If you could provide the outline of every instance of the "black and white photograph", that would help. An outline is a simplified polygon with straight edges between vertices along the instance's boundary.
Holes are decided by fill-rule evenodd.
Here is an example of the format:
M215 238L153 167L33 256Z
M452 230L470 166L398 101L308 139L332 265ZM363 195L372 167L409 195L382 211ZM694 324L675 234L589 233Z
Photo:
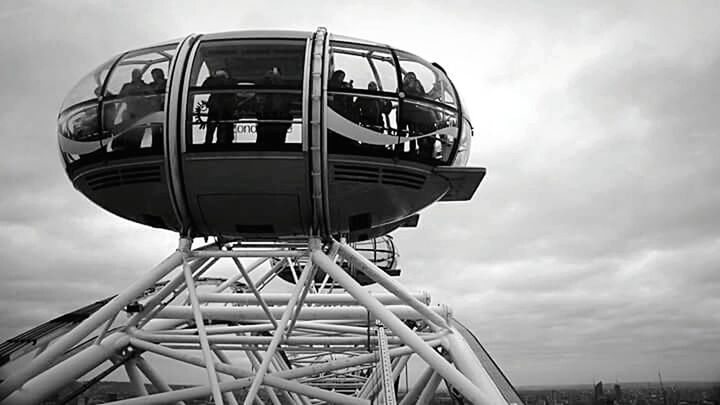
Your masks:
M386 1L190 1L10 0L0 3L0 351L0 405L182 404L549 405L720 405L720 57L720 2L710 0Z

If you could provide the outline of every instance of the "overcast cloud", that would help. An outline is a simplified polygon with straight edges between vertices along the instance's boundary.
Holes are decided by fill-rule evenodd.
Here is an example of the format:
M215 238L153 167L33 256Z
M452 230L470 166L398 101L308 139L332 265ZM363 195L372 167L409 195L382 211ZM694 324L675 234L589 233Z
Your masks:
M660 368L667 379L720 379L720 175L720 117L717 112L720 99L720 7L717 2L479 2L463 1L387 3L335 2L289 2L281 7L268 2L17 2L0 4L0 125L4 130L0 152L0 225L0 272L0 339L5 339L46 320L116 292L175 248L176 235L131 224L99 209L74 190L64 174L56 151L55 120L62 98L81 76L117 52L187 34L251 28L314 29L321 25L336 33L385 42L443 64L471 110L475 132L471 165L488 167L488 174L472 202L439 204L423 211L418 229L397 231L404 282L409 288L430 290L435 302L451 304L457 317L469 325L515 384L588 383L594 379L652 380Z

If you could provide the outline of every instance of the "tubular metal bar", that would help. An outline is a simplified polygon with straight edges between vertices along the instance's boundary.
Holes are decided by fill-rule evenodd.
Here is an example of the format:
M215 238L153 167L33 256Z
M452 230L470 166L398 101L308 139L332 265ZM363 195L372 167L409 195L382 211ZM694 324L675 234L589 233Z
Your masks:
M423 389L417 402L418 405L425 405L430 404L430 402L433 398L438 386L442 380L442 376L436 372L434 372L426 386Z
M274 317L271 313L267 305L253 283L241 262L237 258L233 257L232 260L236 265L239 271L242 275L246 283L251 290L254 296L267 315L269 319L273 326L277 328L277 322Z
M155 387L159 392L169 392L173 390L170 387L164 380L150 365L145 359L140 356L137 357L136 365L140 370ZM179 401L174 404L177 405L185 405L185 402Z
M304 269L293 293L282 316L280 323L274 333L273 337L265 354L262 362L256 374L243 405L250 405L253 399L257 394L271 360L281 340L284 336L284 332L292 314L299 297L303 290L308 277L312 272L312 265L308 262ZM316 240L312 240L313 249L320 242Z
M142 326L148 323L157 312L163 305L161 304L164 299L175 291L184 281L184 274L182 270L179 273L148 300L141 311L133 315L126 324L126 326ZM191 264L193 273L207 263L207 266L198 272L197 276L213 265L215 261L207 262L207 259L202 259L198 260L194 260ZM142 322L144 318L146 321Z
M507 402L495 383L493 381L475 354L459 332L456 329L453 334L448 335L443 345L450 353L450 357L458 369L472 381L477 386L486 393L488 397L492 398L494 402L499 404Z
M304 307L300 312L298 319L307 321L320 320L368 321L368 310L362 306L352 307ZM221 321L267 321L267 316L261 308L253 307L202 307L200 310L204 318ZM166 307L159 311L156 317L170 319L189 319L192 315L192 307L175 305ZM408 306L382 306L399 318L406 320L408 319L417 320L425 319L423 314ZM286 311L288 307L270 307L270 311L274 316L279 317ZM429 310L441 314L447 314L447 307L439 306ZM376 301L379 306L383 305Z
M214 291L214 293L220 293L225 290L231 285L237 281L242 275L242 273L235 275L219 285ZM270 259L271 258L261 258L257 260L253 263L246 269L248 274Z
M258 370L260 363L257 359L255 352L248 350L244 352L251 363L254 370ZM271 387L265 386L265 390L268 395L273 403L273 405L281 405L277 396L274 391ZM227 364L231 364L230 362L220 359ZM215 354L222 353L220 350L217 350ZM224 354L221 355L227 359ZM217 356L220 358L220 355Z
M106 403L112 405L164 405L171 402L201 398L207 397L211 392L210 387L206 386L188 388L165 393L154 394L139 398L135 398ZM297 390L305 395L318 398L330 403L336 404L359 405L371 405L370 401L355 398L310 386L294 383L297 384ZM244 377L243 379L220 383L220 388L223 392L228 391L238 391L243 389L250 385L250 379Z
M267 283L268 283L273 279L288 261L287 257L280 260L256 282L256 287L261 291Z
M296 330L319 331L340 333L351 334L355 334L365 336L367 331L366 328L333 324L324 323L308 321L297 321L296 324Z
M230 303L239 304L245 306L253 306L258 305L260 301L255 297L254 293L206 293L198 292L198 297L201 302L214 303ZM349 294L321 294L317 293L307 295L304 302L310 304L345 306L349 306L358 305L358 301ZM288 301L291 295L290 293L264 293L262 298L267 305L285 305ZM395 295L384 293L375 293L369 292L372 296L385 305L400 305L405 303ZM421 291L417 293L412 294L413 297L425 303L429 303L430 299L428 292Z
M147 396L148 394L141 375L136 365L135 358L129 358L124 364L125 369L128 376L129 381L133 387L137 396Z
M221 258L236 257L234 258L243 257L248 257L252 258L265 257L269 258L278 257L298 257L307 256L308 252L305 250L243 250L223 251L217 250L219 251L194 251L190 253L191 257L195 257L212 258L216 257Z
M289 346L318 345L325 345L329 344L340 345L362 345L367 342L367 338L363 336L309 336L307 337L297 337L281 338L280 343ZM195 335L187 335L157 334L144 332L136 329L127 330L130 335L148 341L158 343L198 343L203 341L202 337ZM213 336L206 336L207 341L212 344L235 344L258 345L270 345L274 337L268 336ZM396 344L402 343L398 337L388 337L388 342ZM438 338L438 334L433 334L423 337L427 340L432 340ZM371 341L377 345L378 336L372 336Z
M193 242L189 239L181 239L181 244L180 248L183 253L183 272L185 276L185 280L187 287L188 294L191 304L194 319L197 329L203 356L205 360L209 386L211 387L213 399L216 404L223 405L223 401L211 352L204 326L204 321L200 309L200 305L196 295L196 289L189 263L187 261L187 256L190 245Z
M288 372L279 372L269 375L265 375L262 382L273 387L324 400L331 403L369 405L369 402L313 387L289 380L284 375ZM156 394L124 401L113 402L115 404L160 404L210 395L211 391L209 386L200 387L173 391L169 393ZM131 346L200 367L206 367L203 359L134 338L130 338ZM235 391L251 386L253 372L216 362L215 368L220 372L234 376L239 380L219 384L221 391Z
M425 316L430 321L440 327L446 329L450 328L446 321L435 313L429 310L428 306L418 300L396 281L389 276L366 258L347 245L336 241L334 244L338 244L339 248L339 252L341 256L356 266L364 273L373 280L401 299L405 304L410 306Z
M86 349L69 358L59 365L46 370L24 384L23 389L14 392L3 401L2 405L32 405L40 403L48 396L58 391L69 383L79 378L113 356L120 350L128 346L129 338L126 334L111 334L99 344L89 345Z
M263 332L273 330L274 328L272 324L269 323L265 324L246 325L234 326L206 326L206 335L231 334L236 334L250 332ZM192 329L172 330L166 330L152 331L157 334L188 335L193 335L197 334L197 328L190 328Z
M403 322L377 300L371 296L353 279L341 268L333 262L319 250L314 250L311 257L313 262L326 272L370 311L398 336L432 367L459 390L463 395L477 405L494 404L493 398L489 397L460 372L449 363L438 353L418 336ZM346 251L341 245L341 251ZM425 306L417 301L420 306ZM423 311L428 313L432 311Z
M102 307L66 334L60 337L44 351L23 367L12 374L0 384L0 402L11 394L29 380L48 368L55 360L69 349L80 342L89 334L121 310L128 304L172 270L182 263L182 253L175 251L148 273L141 277L127 289Z
M433 375L436 374L431 367L427 367L410 390L407 392L399 404L400 405L414 405L421 394L423 389L428 383Z
M314 281L314 277L317 270L317 266L311 265L309 269L309 275L306 279L303 285L303 289L299 297L293 314L290 319L290 322L285 333L286 337L290 336L300 313L303 307L305 298L310 290L311 286Z
M230 405L238 405L237 401L234 395L231 391L224 391L223 396L224 400ZM231 364L230 360L226 357L222 351L212 348L212 350L215 354L219 361L226 364ZM232 378L227 376L228 375L218 373L216 378L220 381L228 381Z

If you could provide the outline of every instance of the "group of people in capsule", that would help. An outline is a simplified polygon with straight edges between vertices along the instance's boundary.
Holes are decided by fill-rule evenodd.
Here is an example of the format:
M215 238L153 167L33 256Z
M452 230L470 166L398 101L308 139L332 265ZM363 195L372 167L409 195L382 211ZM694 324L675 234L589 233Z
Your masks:
M203 105L195 106L195 120L205 131L204 144L228 145L233 143L235 135L235 119L252 111L257 121L256 130L258 146L272 149L284 144L293 119L291 96L272 92L257 94L252 97L243 97L233 92L212 92ZM167 81L161 68L151 70L152 82L144 83L142 69L134 69L131 73L131 80L123 85L118 96L124 100L123 104L109 104L105 113L106 120L113 120L117 136L113 143L113 150L140 148L147 127L151 128L151 148L162 146L162 127L163 117L150 117L151 113L162 112ZM328 82L328 89L332 92L328 99L328 106L350 121L377 132L394 135L389 114L395 107L386 99L332 93L353 88L353 80L347 81L344 70L334 70ZM402 120L399 135L409 137L430 133L436 128L437 118L432 110L424 109L413 103L402 103L400 110ZM440 88L438 82L428 93L413 72L406 72L403 79L403 90L410 97L438 99ZM408 153L422 159L433 159L438 139L433 136L426 136L409 141ZM211 90L234 88L238 83L223 69L218 69L203 82L201 87ZM283 78L278 67L272 67L257 84L261 87L283 87ZM335 144L340 148L358 147L348 139L342 144ZM367 89L372 92L378 91L378 84L372 81L367 84ZM202 120L205 109L207 118ZM399 145L390 145L396 149Z
M103 118L105 128L113 128L113 140L109 147L114 151L120 151L141 148L146 134L146 128L150 129L150 142L148 146L154 149L161 149L163 129L162 124L165 117L151 115L163 112L167 81L164 71L158 67L150 70L152 81L147 84L143 79L144 70L137 68L131 71L131 77L129 82L123 84L117 96L117 101L105 103L103 107ZM105 96L116 96L108 92Z
M407 142L409 155L425 160L434 158L437 144L441 141L433 135L422 136L431 133L438 127L439 118L433 110L421 107L417 104L405 102L400 105L400 113L401 121L400 130L396 132L392 127L394 126L390 117L390 113L394 107L389 100L374 97L352 96L344 94L331 94L327 104L335 111L346 119L378 132L410 138ZM441 99L441 87L439 82L435 82L433 88L427 93L414 72L406 72L403 77L402 88L406 95L421 99ZM328 85L328 90L341 92L353 89L353 80L346 81L346 73L342 70L335 70L331 76ZM372 81L367 84L367 91L378 92L378 86L376 82ZM402 145L397 145L388 146L403 151Z

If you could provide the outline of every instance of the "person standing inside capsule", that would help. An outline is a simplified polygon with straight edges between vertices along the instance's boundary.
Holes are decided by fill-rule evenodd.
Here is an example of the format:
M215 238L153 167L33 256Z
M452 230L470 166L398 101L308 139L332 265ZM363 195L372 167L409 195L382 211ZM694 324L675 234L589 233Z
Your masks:
M118 151L132 149L139 149L145 132L145 127L136 124L152 110L152 108L146 97L151 94L151 90L148 84L144 82L142 78L144 72L140 69L133 69L131 73L131 81L123 85L119 93L119 97L124 98L124 105L119 126L120 130L118 136L113 142L113 150Z
M234 93L211 93L207 101L208 113L208 117L205 141L206 145L212 144L214 134L217 128L217 144L232 144L234 137L234 126L233 122L226 122L232 120L236 102L236 97ZM203 82L202 87L211 89L220 90L234 87L235 83L229 76L225 70L220 69L215 71L214 75L210 76Z
M153 80L148 86L153 94L152 97L153 112L160 112L164 110L164 106L167 81L164 71L158 67L151 70L151 75ZM152 143L151 147L158 150L162 147L163 119L156 119L152 126Z

